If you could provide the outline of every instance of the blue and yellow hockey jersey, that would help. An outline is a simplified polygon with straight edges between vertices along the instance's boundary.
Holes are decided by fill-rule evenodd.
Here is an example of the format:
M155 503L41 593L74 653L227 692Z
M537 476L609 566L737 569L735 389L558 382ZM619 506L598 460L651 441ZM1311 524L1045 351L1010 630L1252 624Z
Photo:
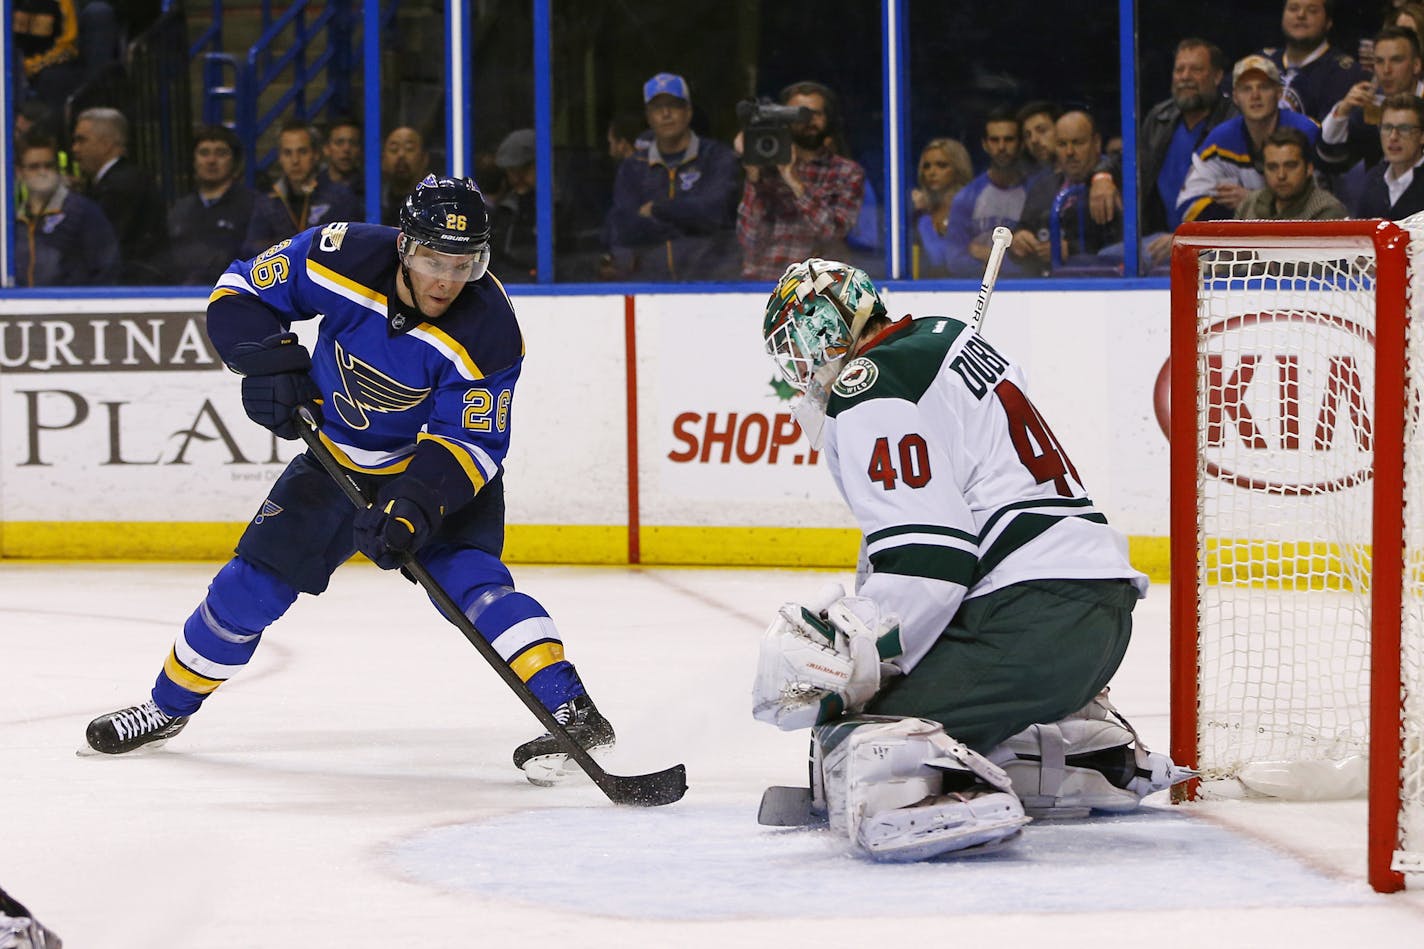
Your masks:
M371 474L408 473L441 492L447 512L463 505L499 474L508 448L512 397L523 359L522 337L508 295L492 274L466 285L443 316L428 322L400 303L395 290L399 272L396 228L343 221L309 229L247 261L234 262L218 281L208 302L208 333L221 358L228 362L240 342L256 342L289 329L293 321L321 318L313 350L311 376L324 395L322 440L345 467Z

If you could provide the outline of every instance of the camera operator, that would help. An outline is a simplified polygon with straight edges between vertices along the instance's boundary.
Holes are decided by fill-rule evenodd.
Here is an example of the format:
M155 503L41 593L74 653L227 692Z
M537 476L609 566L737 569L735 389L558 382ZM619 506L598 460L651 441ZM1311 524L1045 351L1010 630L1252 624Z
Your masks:
M742 278L758 280L777 280L788 265L810 257L845 258L847 251L844 239L857 220L864 192L865 172L859 164L838 154L839 118L835 93L819 83L804 81L785 87L778 98L782 105L805 110L802 120L789 123L790 155L777 154L771 165L753 149L746 149L748 139L754 136L755 123L748 124L733 145L742 158L747 177L738 213L737 235L743 251Z

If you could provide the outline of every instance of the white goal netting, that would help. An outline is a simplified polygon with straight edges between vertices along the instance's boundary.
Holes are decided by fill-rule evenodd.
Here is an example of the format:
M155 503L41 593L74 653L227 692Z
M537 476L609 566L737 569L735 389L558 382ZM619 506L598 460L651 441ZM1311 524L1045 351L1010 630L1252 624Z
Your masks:
M1424 441L1419 412L1419 381L1407 372L1402 387L1375 391L1376 339L1395 346L1406 331L1410 366L1424 378L1424 289L1399 310L1413 317L1404 331L1392 314L1376 326L1377 253L1370 237L1271 241L1268 235L1198 251L1196 347L1197 619L1197 741L1203 794L1264 794L1301 799L1364 795L1367 786L1371 731L1371 648L1376 412L1407 403L1403 472L1405 565L1399 667L1403 689L1397 700L1403 745L1396 869L1424 870L1424 785ZM1409 285L1424 279L1424 223L1403 222L1410 234Z

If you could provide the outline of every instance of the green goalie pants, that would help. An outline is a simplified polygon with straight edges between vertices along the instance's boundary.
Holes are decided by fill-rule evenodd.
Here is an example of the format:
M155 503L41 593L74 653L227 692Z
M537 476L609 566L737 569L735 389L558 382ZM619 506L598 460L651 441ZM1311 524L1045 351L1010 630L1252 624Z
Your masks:
M892 680L864 711L869 714L920 717L940 722L949 735L982 753L1030 725L1057 721L1083 707L1105 687L1121 662L1129 643L1136 590L1126 580L1040 580L1021 582L964 602L946 630L909 674Z

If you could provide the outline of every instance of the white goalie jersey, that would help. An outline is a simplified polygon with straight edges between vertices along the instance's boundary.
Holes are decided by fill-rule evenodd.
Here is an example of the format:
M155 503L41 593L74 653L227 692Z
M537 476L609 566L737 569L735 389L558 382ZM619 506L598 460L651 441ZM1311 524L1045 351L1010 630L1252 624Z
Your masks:
M963 601L1020 582L1039 579L1127 579L1144 595L1148 579L1129 564L1125 540L1094 505L1064 449L1028 397L1023 372L960 320L942 317L906 318L888 328L842 369L831 390L825 436L827 461L838 487L862 528L871 572L856 592L900 616L903 655L894 663L908 673L942 633Z

